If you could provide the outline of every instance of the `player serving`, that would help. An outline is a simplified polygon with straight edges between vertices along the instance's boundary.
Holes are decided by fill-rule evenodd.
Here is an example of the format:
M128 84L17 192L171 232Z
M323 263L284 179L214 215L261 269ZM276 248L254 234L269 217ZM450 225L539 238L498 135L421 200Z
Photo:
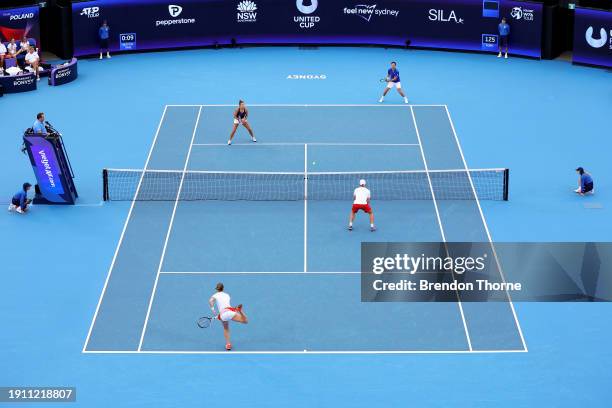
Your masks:
M236 132L239 125L243 125L249 133L251 137L252 142L257 142L252 129L247 119L249 113L247 109L243 100L240 100L238 107L233 114L233 127L227 144L230 145L232 144L232 140Z
M230 339L229 321L234 321L240 323L247 324L248 320L246 314L242 311L243 305L241 304L235 307L231 307L230 302L230 295L224 291L224 287L223 283L218 283L216 286L216 292L209 298L209 303L212 313L222 322L226 344L225 348L229 351L232 347ZM215 305L218 312L215 314Z
M408 104L408 99L401 88L401 84L400 80L399 71L396 66L396 62L391 62L391 66L387 73L385 80L387 83L386 87L379 101L381 103L383 103L385 97L390 90L395 86L398 92L404 99L404 103Z
M353 203L350 215L349 222L348 230L351 231L353 230L353 223L356 213L361 210L369 214L370 222L370 229L372 232L376 230L374 223L374 215L370 203L371 195L370 190L366 188L366 181L362 178L359 183L359 187L354 190L353 199Z

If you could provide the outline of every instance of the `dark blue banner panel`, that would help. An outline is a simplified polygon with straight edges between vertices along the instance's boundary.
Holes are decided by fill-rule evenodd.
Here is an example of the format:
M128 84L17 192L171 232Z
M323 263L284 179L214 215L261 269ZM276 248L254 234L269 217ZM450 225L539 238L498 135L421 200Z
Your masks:
M575 12L574 35L573 62L582 64L595 65L605 67L612 67L612 12L608 11L583 8L576 8Z
M5 43L9 41L13 38L19 42L25 35L29 39L35 39L38 46L40 43L39 13L39 6L7 9L0 9L0 41Z
M171 4L166 0L95 0L73 3L73 18L75 55L90 55L99 52L98 30L103 20L107 20L110 27L110 46L112 51L162 49L230 43L233 37L240 43L261 44L305 43L312 44L367 44L404 46L409 39L412 46L477 51L498 51L498 27L501 17L505 16L510 24L510 53L539 58L541 54L542 4L505 0L392 0L376 1L348 0L182 0Z

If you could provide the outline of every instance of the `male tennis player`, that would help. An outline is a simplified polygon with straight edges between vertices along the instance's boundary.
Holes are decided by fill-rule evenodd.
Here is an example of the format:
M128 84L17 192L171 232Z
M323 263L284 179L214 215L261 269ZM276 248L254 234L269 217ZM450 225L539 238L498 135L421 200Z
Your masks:
M229 321L233 321L244 324L248 323L247 317L242 309L244 305L240 304L236 307L231 307L230 302L230 295L224 291L224 287L223 283L218 283L216 286L216 293L211 296L209 303L213 315L216 315L216 318L222 322L226 343L225 347L228 351L232 349L230 338L229 325ZM219 313L215 313L215 305L218 312Z
M574 191L580 195L584 195L587 193L594 194L594 184L592 176L581 167L577 167L576 171L579 175L578 184L578 188Z
M372 232L376 230L374 223L374 215L370 205L371 194L369 189L366 188L366 181L362 178L359 183L359 187L354 190L353 199L353 203L349 219L349 223L348 230L351 231L353 230L353 223L356 213L361 210L369 214L370 222L370 229Z
M243 125L249 133L251 137L252 142L257 142L251 127L247 120L248 116L248 111L243 100L240 100L238 107L233 114L233 127L227 144L230 145L234 136L239 125Z
M401 87L399 72L396 67L396 62L391 62L391 66L387 73L386 80L387 84L382 96L379 101L380 103L384 102L384 98L390 90L392 88L395 86L398 92L404 99L404 103L408 104L408 99L404 93Z

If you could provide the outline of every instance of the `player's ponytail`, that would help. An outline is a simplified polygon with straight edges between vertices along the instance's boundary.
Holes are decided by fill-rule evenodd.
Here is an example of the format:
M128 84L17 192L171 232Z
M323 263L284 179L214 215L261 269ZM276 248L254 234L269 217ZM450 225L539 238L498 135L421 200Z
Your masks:
M244 103L244 101L240 99L239 102L239 106Z

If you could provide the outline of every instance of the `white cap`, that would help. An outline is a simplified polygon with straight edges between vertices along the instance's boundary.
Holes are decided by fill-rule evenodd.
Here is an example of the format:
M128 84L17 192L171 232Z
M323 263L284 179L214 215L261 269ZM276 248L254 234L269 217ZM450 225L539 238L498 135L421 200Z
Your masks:
M361 186L365 186L366 185L366 181L365 179L361 179L359 182L360 187Z

